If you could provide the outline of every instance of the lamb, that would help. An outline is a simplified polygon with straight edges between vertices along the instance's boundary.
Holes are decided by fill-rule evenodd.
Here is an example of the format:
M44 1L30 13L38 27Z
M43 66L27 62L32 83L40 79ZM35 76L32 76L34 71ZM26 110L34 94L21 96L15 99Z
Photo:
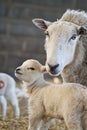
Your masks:
M87 86L87 47L87 14L85 11L67 10L60 19L54 22L50 22L43 19L37 19L39 18L33 19L33 23L38 27L41 29L45 30L46 39L45 43L46 57L46 68L48 72L52 75L57 75L61 74L62 78L63 78L63 82L71 82L80 83Z
M55 118L63 119L68 129L69 130L87 130L87 88L84 86L80 84L72 83L65 83L57 85L52 83L48 82L44 79L44 75L45 71L46 71L45 66L41 65L38 61L31 59L30 60L26 60L21 66L17 67L15 71L15 75L18 79L24 81L22 82L26 85L29 95L29 126L28 130L37 130L39 127L39 130L47 130L48 128L48 123L50 119Z
M7 100L10 102L14 109L15 113L15 117L18 118L19 118L20 114L20 111L18 101L17 96L19 92L18 92L16 96L16 87L15 80L9 75L5 73L0 73L0 103L2 106L2 115L4 119L6 117L7 107ZM17 91L20 90L19 88Z

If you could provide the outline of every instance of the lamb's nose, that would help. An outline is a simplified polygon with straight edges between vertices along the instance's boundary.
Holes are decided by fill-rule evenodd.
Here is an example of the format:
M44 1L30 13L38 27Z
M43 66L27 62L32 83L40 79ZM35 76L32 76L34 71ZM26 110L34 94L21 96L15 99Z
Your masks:
M16 68L15 73L21 75L22 75L21 69L20 68Z
M14 71L19 72L20 70L20 68L16 68L16 70Z
M50 69L50 72L53 74L57 73L56 72L56 70L59 65L60 64L57 64L53 66L49 64L48 65Z

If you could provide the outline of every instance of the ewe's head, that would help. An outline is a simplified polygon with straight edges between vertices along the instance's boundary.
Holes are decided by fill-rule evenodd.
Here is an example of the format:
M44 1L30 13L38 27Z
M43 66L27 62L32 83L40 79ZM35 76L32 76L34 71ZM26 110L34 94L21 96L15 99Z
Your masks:
M31 60L27 60L24 62L23 63L21 66L17 67L15 71L15 75L18 79L28 82L33 82L37 80L42 77L44 72L45 72L45 66L42 66L37 60L29 59Z
M65 67L73 62L75 58L76 52L78 47L76 46L83 46L79 44L82 44L78 42L80 42L80 36L83 35L87 34L87 30L83 27L82 27L70 22L60 20L52 23L44 20L42 19L34 19L33 22L36 26L40 28L45 30L46 39L45 44L45 48L47 56L46 59L46 68L49 73L53 75L58 75L63 71ZM81 55L82 51L83 51L81 47L79 47L78 51L78 55ZM82 55L81 57L79 56L81 61ZM79 60L78 57L77 59Z

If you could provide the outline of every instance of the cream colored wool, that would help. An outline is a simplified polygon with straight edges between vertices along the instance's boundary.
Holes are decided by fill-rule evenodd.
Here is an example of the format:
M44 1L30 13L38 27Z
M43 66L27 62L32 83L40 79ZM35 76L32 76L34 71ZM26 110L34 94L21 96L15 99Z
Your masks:
M38 61L34 60L31 59L26 61L20 66L16 69L15 74L18 79L22 80L25 85L27 88L29 96L29 126L28 130L37 130L39 127L39 130L48 130L48 128L50 124L50 119L57 118L55 119L60 119L64 120L68 130L87 130L87 90L85 86L79 84L73 83L65 83L57 85L45 81L43 74L45 71L45 67L41 65Z

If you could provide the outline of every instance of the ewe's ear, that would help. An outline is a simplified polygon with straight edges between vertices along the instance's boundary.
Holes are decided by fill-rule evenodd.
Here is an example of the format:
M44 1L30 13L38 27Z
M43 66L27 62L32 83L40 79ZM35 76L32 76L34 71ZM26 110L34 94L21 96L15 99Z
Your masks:
M81 26L80 28L79 26L78 33L80 35L86 35L87 33L87 29L85 27Z
M42 73L46 73L47 71L46 70L46 66L41 66L41 69L40 69Z
M33 19L32 21L37 27L41 29L46 30L51 23L52 22L47 21L43 19L35 18L37 19Z

